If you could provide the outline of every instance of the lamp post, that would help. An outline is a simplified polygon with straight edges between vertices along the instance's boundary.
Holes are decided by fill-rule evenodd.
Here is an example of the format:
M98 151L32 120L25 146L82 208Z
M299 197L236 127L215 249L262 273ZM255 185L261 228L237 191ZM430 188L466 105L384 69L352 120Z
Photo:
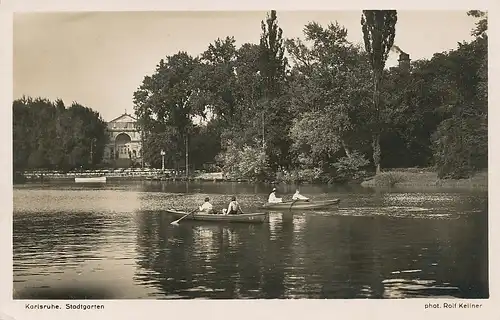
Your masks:
M91 140L90 147L90 164L92 167L93 163L93 156L94 152L93 151L93 147L96 141L96 138L92 138Z
M162 158L162 174L164 171L164 159L165 153L163 149L162 149L160 153L160 154Z

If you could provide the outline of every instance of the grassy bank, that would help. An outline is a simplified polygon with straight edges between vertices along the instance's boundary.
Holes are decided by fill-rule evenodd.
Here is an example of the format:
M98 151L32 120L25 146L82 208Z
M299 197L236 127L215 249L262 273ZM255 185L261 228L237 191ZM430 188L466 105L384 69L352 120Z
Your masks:
M361 183L362 187L432 187L455 188L484 189L488 189L488 175L487 171L481 172L468 179L439 179L437 173L429 169L395 169L382 172L381 174L377 175L372 178Z

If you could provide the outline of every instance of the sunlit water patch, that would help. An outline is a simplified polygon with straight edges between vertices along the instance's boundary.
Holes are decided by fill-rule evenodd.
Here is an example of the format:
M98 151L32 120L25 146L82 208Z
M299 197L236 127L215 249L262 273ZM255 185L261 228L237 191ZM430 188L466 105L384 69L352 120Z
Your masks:
M363 217L371 217L382 216L390 218L403 218L426 219L457 219L458 215L453 212L447 213L440 210L434 210L426 208L417 207L395 206L388 207L362 207L340 208L335 211L315 211L310 213L310 214L326 216L340 216Z
M384 286L384 298L405 298L409 296L418 297L430 297L439 296L456 297L460 295L460 289L455 286L451 286L447 283L439 284L434 280L414 279L404 279L394 278L383 280L382 282Z

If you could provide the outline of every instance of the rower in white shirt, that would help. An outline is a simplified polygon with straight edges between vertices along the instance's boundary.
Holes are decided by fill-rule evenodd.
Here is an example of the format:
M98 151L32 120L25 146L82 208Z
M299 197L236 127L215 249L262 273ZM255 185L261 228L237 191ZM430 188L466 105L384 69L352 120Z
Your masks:
M211 200L207 197L206 196L205 201L202 206L199 207L199 211L205 213L210 213L210 214L214 212L212 204L209 201Z
M279 203L283 202L282 199L283 198L277 198L275 192L276 194L276 188L273 188L271 193L270 194L268 198L268 203Z
M305 201L309 201L309 198L305 197L306 196L301 195L298 189L296 189L296 191L294 195L292 196L292 200L296 201L299 200Z

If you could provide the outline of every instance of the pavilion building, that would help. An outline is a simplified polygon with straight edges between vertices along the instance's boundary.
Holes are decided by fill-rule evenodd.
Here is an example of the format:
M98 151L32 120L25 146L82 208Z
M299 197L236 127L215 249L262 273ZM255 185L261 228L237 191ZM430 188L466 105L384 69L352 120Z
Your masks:
M137 125L137 119L125 112L125 113L107 123L108 142L104 149L103 161L115 167L122 168L129 167L133 165L142 165L142 146L141 133Z

